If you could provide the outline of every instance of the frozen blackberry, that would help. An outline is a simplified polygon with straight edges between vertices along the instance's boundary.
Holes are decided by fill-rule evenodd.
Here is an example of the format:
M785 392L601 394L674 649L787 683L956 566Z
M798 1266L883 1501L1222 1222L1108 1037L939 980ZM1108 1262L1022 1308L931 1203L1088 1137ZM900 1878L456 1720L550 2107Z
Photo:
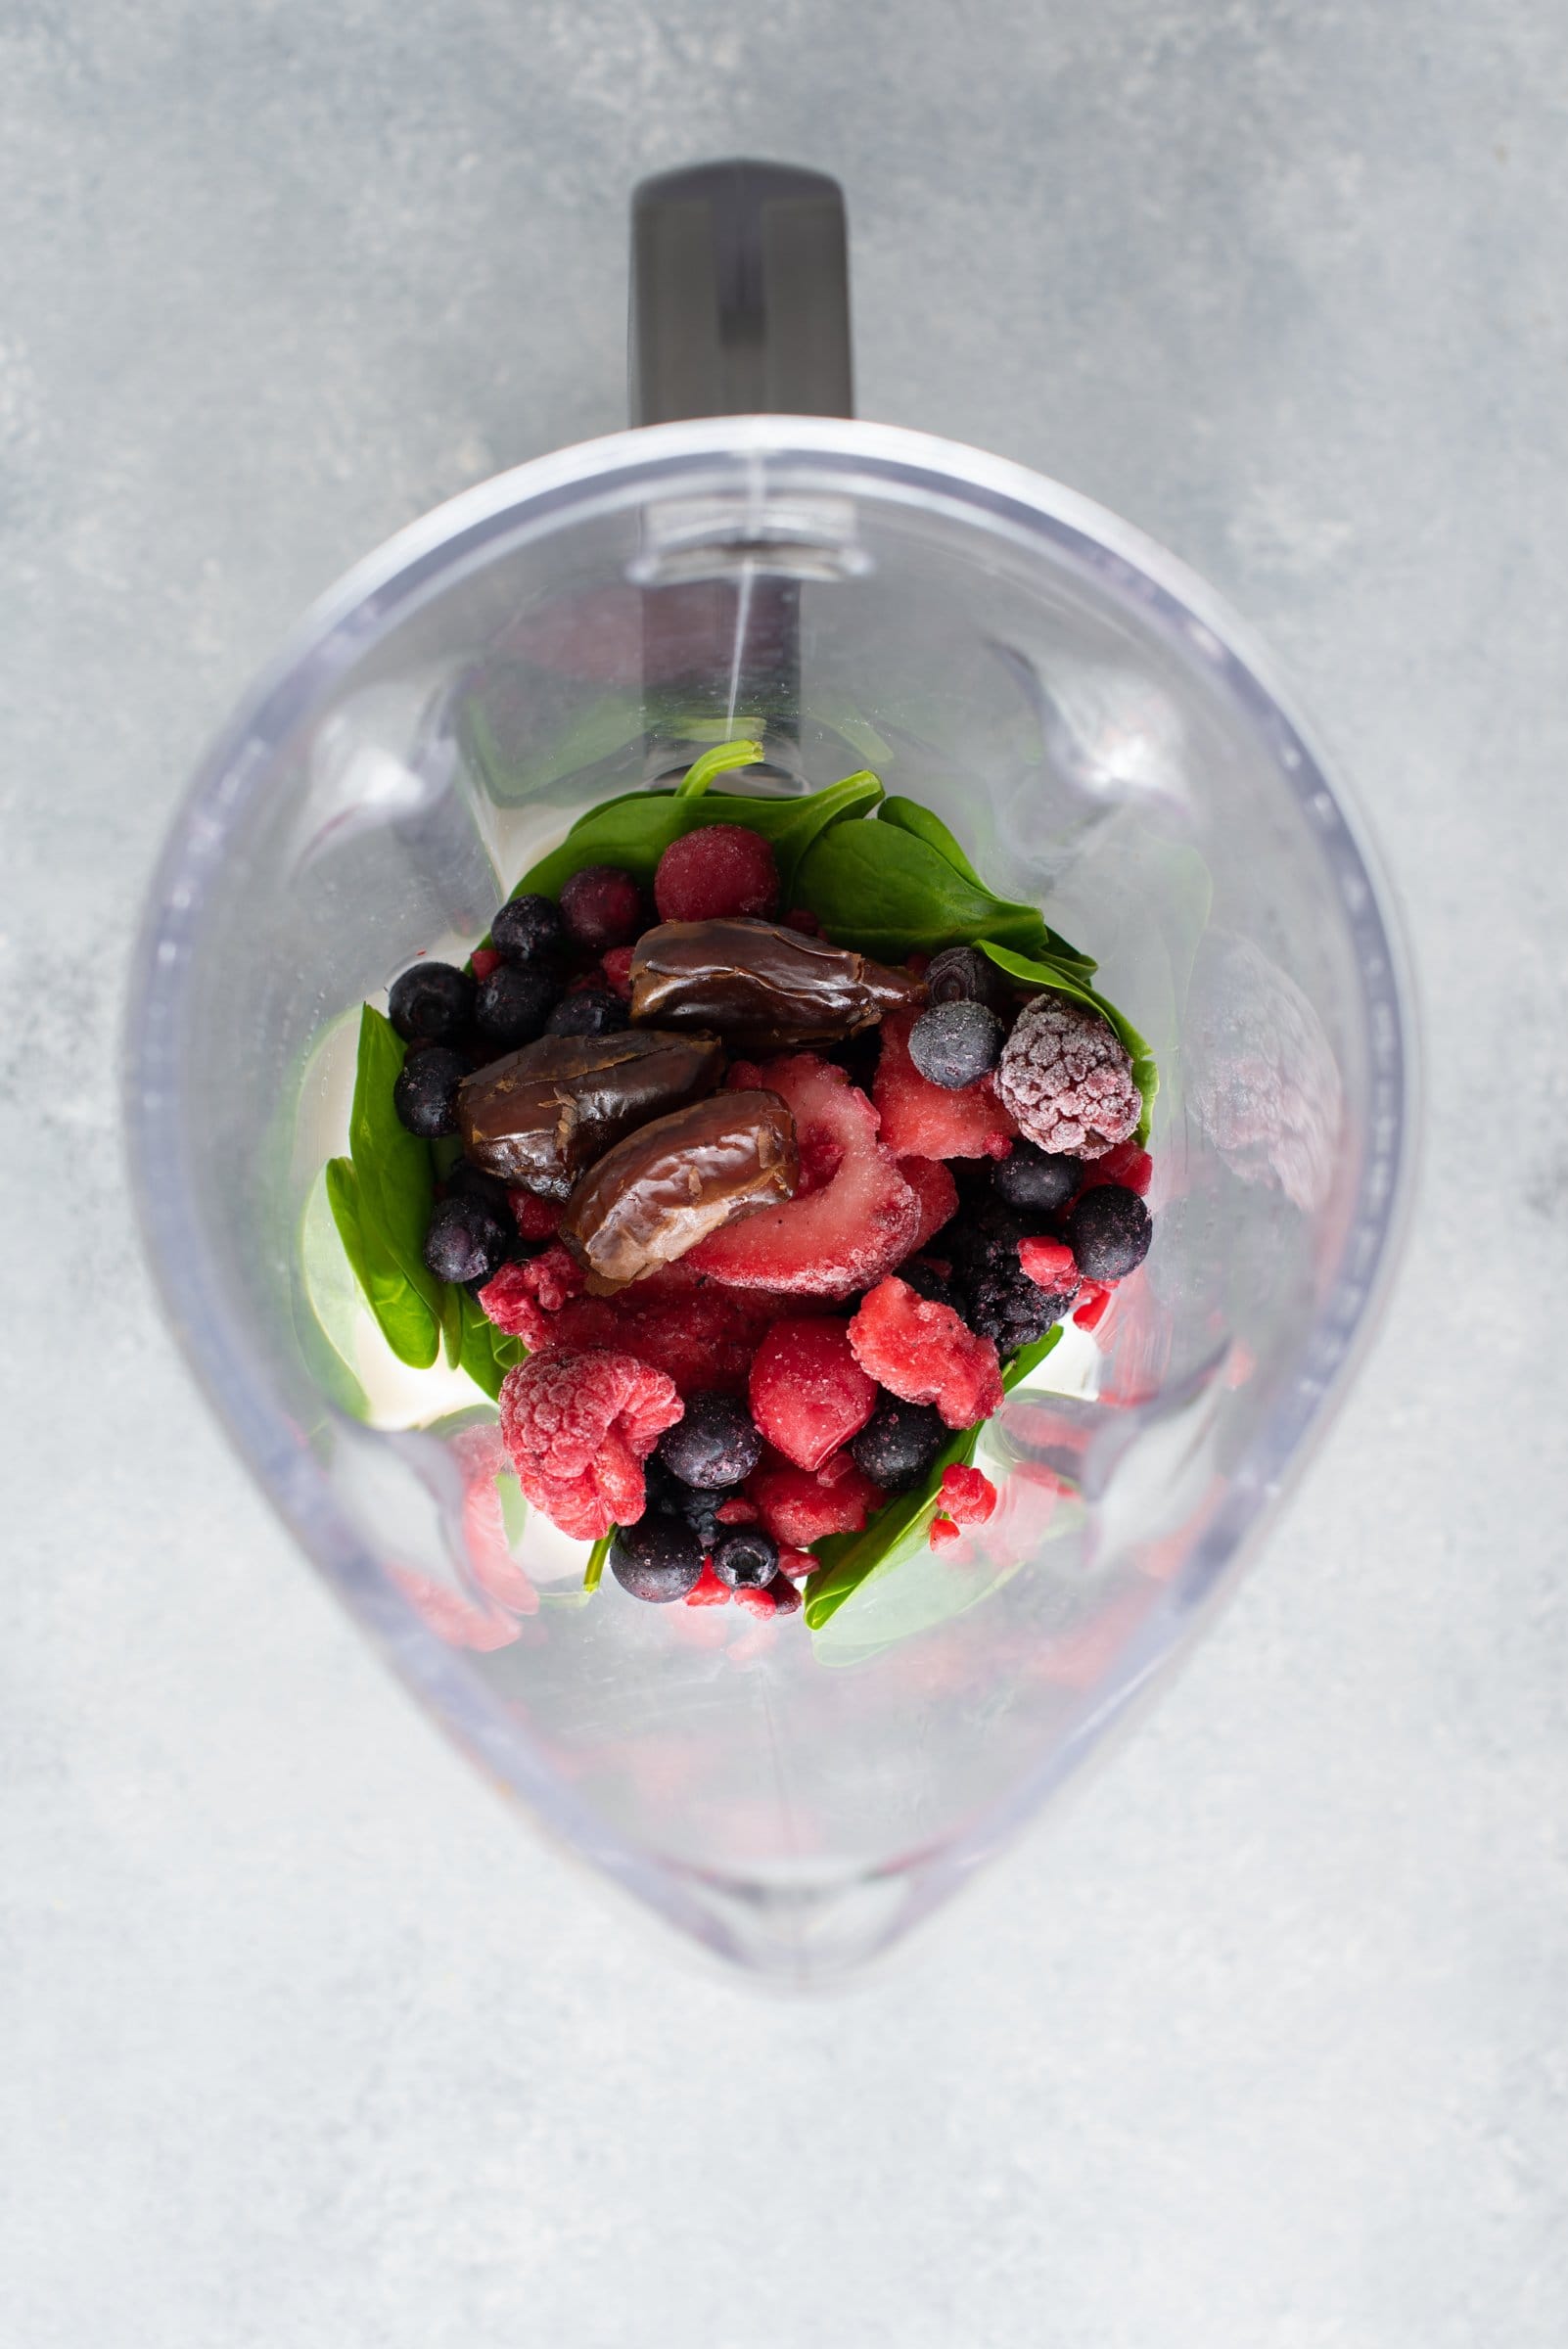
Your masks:
M635 1524L616 1530L609 1552L609 1563L616 1580L633 1596L650 1603L667 1604L684 1598L702 1577L703 1548L694 1531L679 1518L646 1512Z
M475 981L457 967L441 962L420 962L410 967L393 982L389 994L389 1018L395 1032L407 1041L449 1042L461 1036L473 1022L475 1002Z
M884 1396L870 1420L850 1445L851 1455L861 1471L888 1494L910 1489L924 1477L949 1433L936 1407L914 1404Z
M683 1418L665 1433L658 1446L657 1458L669 1473L691 1487L710 1493L737 1486L761 1463L762 1440L747 1407L731 1396L703 1392L688 1399Z
M1018 1254L1019 1241L1030 1235L1029 1222L1000 1204L993 1204L976 1217L950 1226L943 1241L952 1258L964 1320L978 1335L991 1338L1003 1358L1040 1337L1069 1312L1076 1292L1054 1294L1044 1291L1024 1272Z
M458 1085L469 1073L467 1058L443 1045L432 1045L408 1055L393 1087L393 1106L398 1119L410 1132L432 1139L456 1131L455 1101Z
M475 1018L482 1036L494 1044L510 1049L533 1041L541 1035L560 994L559 974L547 965L503 963L479 986Z
M931 1005L959 1001L981 1002L1005 1020L1012 1006L1006 980L996 964L974 946L960 945L943 949L932 960L924 974Z
M560 894L560 912L572 941L595 954L631 943L645 926L642 894L630 874L611 866L592 866L576 873L564 885Z
M961 1302L949 1271L945 1271L929 1261L916 1258L904 1261L898 1268L898 1276L925 1300L961 1312Z
M1108 1183L1086 1192L1067 1219L1066 1235L1084 1276L1105 1282L1117 1281L1134 1270L1146 1258L1152 1235L1152 1221L1143 1200L1130 1188Z
M568 951L568 935L560 910L551 898L530 893L508 899L499 909L490 928L494 947L509 963L561 962Z
M945 1090L958 1090L980 1082L998 1062L1007 1036L1003 1023L987 1005L965 998L936 1004L921 1015L909 1033L908 1053L919 1074Z
M995 1162L991 1175L994 1194L1011 1208L1038 1214L1049 1213L1066 1206L1082 1184L1084 1164L1074 1156L1043 1151L1036 1144L1020 1136L1006 1156Z
M608 989L589 988L562 996L545 1023L544 1034L548 1036L596 1036L622 1031L629 1025L626 1003Z
M454 1194L438 1203L431 1218L424 1246L424 1262L438 1279L455 1284L488 1280L507 1260L517 1236L509 1209L498 1212L481 1197Z
M728 1534L712 1552L715 1574L731 1589L764 1588L773 1582L778 1570L779 1548L773 1538L761 1528L747 1526Z

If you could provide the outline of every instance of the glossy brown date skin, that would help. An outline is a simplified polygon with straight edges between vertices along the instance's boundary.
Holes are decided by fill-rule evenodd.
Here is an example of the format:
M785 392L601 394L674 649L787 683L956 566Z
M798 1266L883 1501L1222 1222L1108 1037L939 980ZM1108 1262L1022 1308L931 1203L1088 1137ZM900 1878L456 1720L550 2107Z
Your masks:
M634 1023L717 1032L732 1049L759 1051L836 1041L879 1021L887 1009L924 1001L925 987L905 973L888 969L853 951L750 916L664 924L645 933L635 945L631 967L631 1016Z
M640 1127L604 1154L575 1190L560 1228L560 1239L588 1270L589 1292L608 1295L677 1258L714 1230L759 1209L781 1204L793 1196L800 1176L794 1118L780 1096L760 1088L719 1092Z
M715 1089L723 1069L722 1047L712 1037L644 1030L598 1036L546 1036L483 1068L462 1082L457 1095L457 1122L466 1157L490 1174L551 1200L566 1201L582 1173L608 1148L632 1129Z

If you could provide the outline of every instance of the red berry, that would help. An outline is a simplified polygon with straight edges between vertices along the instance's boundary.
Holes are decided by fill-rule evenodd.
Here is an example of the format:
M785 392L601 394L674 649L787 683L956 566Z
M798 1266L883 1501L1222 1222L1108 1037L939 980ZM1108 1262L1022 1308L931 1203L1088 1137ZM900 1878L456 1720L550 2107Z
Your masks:
M778 901L779 878L771 848L760 834L740 824L723 823L702 826L673 841L661 856L654 878L654 901L662 921L684 921L742 916L770 916Z
M701 1578L685 1595L684 1603L688 1606L707 1607L727 1603L732 1594L715 1573L711 1559L705 1559Z
M477 982L483 983L499 967L504 957L494 948L477 947L472 954L471 959L474 976Z
M532 1354L601 1348L628 1352L670 1376L681 1396L706 1391L744 1393L751 1362L763 1334L793 1301L772 1292L736 1290L688 1272L684 1265L673 1265L612 1299L585 1296L581 1269L558 1245L526 1262L504 1266L480 1294L481 1308L498 1327L523 1340Z
M753 1417L765 1440L799 1467L816 1472L866 1424L876 1405L876 1386L855 1361L845 1323L823 1319L796 1319L776 1322L759 1349L750 1373L749 1390Z
M951 1463L945 1469L939 1495L939 1508L959 1525L984 1523L995 1509L997 1497L995 1489L989 1477L971 1465Z
M960 1527L949 1518L939 1515L933 1518L929 1532L930 1546L934 1549L960 1539Z
M1054 1296L1070 1295L1080 1287L1080 1276L1072 1249L1062 1242L1038 1238L1026 1238L1018 1243L1018 1256L1023 1272L1041 1290Z
M883 1280L863 1300L850 1326L850 1341L861 1368L901 1401L935 1405L947 1427L964 1428L992 1415L1000 1405L1003 1392L995 1344L975 1334L952 1309L920 1297L907 1283L895 1277Z
M634 947L628 944L611 948L602 955L600 965L606 986L623 1000L629 1001L631 990L630 970Z
M501 1435L526 1497L569 1537L592 1541L609 1532L613 1524L632 1525L644 1514L645 1493L642 1466L662 1432L681 1417L682 1405L670 1378L625 1353L560 1353L533 1358L507 1373L499 1398Z
M509 1193L509 1202L519 1235L524 1241L532 1242L554 1238L565 1211L563 1203L546 1200L535 1194L520 1188L512 1188Z
M765 1465L754 1473L746 1488L760 1509L764 1528L781 1546L781 1570L789 1572L783 1554L805 1549L831 1533L861 1531L871 1510L879 1506L886 1496L851 1462L848 1473L834 1473L830 1462L828 1474L813 1475L791 1465Z
M760 1589L744 1587L736 1589L731 1595L736 1605L757 1616L770 1619L778 1612L771 1586Z
M755 1503L738 1494L719 1504L715 1513L716 1522L728 1526L754 1524L760 1521L760 1513Z
M956 1090L945 1089L921 1075L909 1055L908 1038L919 1013L913 1009L887 1013L881 1023L881 1052L872 1095L880 1115L882 1143L896 1158L916 1157L932 1160L1004 1156L1018 1129L988 1079Z
M730 1285L842 1298L877 1279L909 1254L921 1225L921 1203L877 1140L877 1113L844 1071L807 1052L765 1063L756 1073L756 1081L783 1097L794 1115L804 1174L803 1189L786 1205L761 1210L714 1234L689 1253L684 1263Z
M568 1302L580 1296L585 1282L581 1269L563 1247L555 1244L530 1260L504 1265L479 1294L479 1304L489 1319L509 1335L521 1337L535 1352L548 1315L557 1314Z
M560 909L572 941L595 954L632 943L643 927L643 898L634 878L621 869L608 866L592 866L577 872L565 883L560 894Z
M918 1252L957 1212L959 1203L956 1185L950 1171L942 1161L906 1156L898 1161L899 1172L913 1189L920 1204L921 1222L910 1253Z
M1146 1196L1152 1179L1153 1162L1148 1152L1138 1146L1135 1140L1130 1139L1119 1144L1086 1167L1078 1195L1094 1188L1111 1185L1127 1188L1140 1197Z
M814 1555L807 1550L787 1546L780 1548L777 1575L796 1583L803 1580L817 1570L817 1561Z
M1111 1302L1112 1290L1109 1284L1085 1279L1081 1285L1077 1305L1071 1316L1075 1324L1091 1332L1103 1317Z

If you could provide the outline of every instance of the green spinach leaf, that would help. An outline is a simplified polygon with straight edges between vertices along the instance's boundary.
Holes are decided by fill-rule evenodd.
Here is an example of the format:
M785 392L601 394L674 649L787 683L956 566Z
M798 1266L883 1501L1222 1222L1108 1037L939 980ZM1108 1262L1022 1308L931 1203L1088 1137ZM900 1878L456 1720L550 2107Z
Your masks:
M1047 934L1037 909L1002 899L969 878L926 840L900 825L878 821L837 826L821 834L807 850L796 879L796 894L836 943L853 944L883 960L899 960L914 947L933 953L949 944L976 944L991 936L1025 952L1038 950Z
M1055 962L1011 951L988 938L980 942L983 950L998 967L1026 984L1054 990L1094 1008L1107 1020L1131 1057L1133 1079L1142 1099L1142 1112L1135 1136L1140 1145L1148 1140L1153 1103L1159 1087L1159 1070L1151 1047L1124 1014L1071 971Z
M763 754L761 742L749 739L739 739L712 748L695 760L673 794L676 799L703 797L717 774L761 762Z
M369 1212L354 1163L346 1158L334 1158L326 1169L327 1199L347 1258L384 1338L396 1358L415 1369L432 1367L439 1353L440 1334L438 1316L409 1280L388 1245L378 1222Z
M461 1326L460 1366L492 1402L497 1399L507 1371L526 1358L522 1341L508 1337L486 1318L475 1298L465 1289L457 1288L450 1292L460 1300Z

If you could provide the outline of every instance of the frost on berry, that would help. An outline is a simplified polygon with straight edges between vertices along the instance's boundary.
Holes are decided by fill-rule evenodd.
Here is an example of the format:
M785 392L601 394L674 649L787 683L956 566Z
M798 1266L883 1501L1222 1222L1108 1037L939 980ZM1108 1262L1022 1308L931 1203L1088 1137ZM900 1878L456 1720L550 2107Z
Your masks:
M753 1417L765 1440L798 1467L817 1472L865 1426L877 1403L876 1385L856 1362L844 1322L819 1319L780 1319L763 1339L751 1368L749 1391Z
M993 1078L952 1091L934 1083L916 1068L909 1052L909 1036L919 1015L917 1009L887 1012L880 1026L880 1056L871 1095L881 1119L882 1145L897 1158L914 1157L937 1161L955 1158L1003 1157L1017 1131L1013 1118L998 1097Z
M1019 1016L1002 1054L995 1080L997 1092L1027 1137L1047 1152L1095 1159L1133 1133L1141 1118L1141 1097L1133 1080L1131 1058L1108 1023L1094 1008L1048 990L1031 999Z
M1000 1405L1003 1394L997 1349L990 1339L976 1335L951 1308L920 1297L905 1281L895 1277L883 1280L866 1295L850 1326L850 1342L862 1368L890 1393L906 1402L935 1405L947 1427L964 1429L992 1415Z
M945 1469L940 1489L938 1506L958 1525L983 1523L991 1517L996 1505L996 1491L991 1479L972 1465L951 1463Z
M558 1352L535 1357L507 1373L499 1398L501 1435L526 1497L569 1537L595 1541L617 1524L631 1525L642 1515L646 1499L642 1466L662 1432L681 1417L683 1406L671 1379L628 1354Z

